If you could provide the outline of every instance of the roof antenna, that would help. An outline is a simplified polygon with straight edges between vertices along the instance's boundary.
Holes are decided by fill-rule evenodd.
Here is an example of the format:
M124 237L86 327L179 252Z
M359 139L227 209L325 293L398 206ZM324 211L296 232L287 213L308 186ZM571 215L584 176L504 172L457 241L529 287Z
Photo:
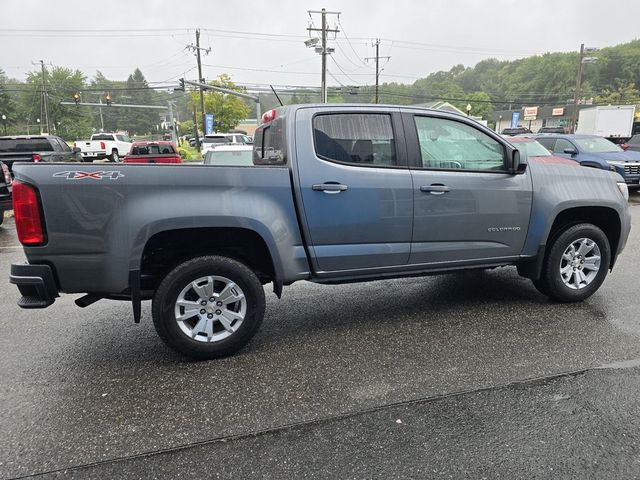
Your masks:
M276 92L273 86L271 84L270 87L272 91L276 97L278 101L280 104L280 106L284 106L280 98Z

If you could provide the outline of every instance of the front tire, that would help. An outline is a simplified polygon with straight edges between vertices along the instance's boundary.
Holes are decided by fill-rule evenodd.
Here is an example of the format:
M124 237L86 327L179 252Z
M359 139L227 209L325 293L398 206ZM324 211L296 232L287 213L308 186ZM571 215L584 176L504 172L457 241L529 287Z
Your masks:
M154 325L159 336L169 347L186 356L199 360L204 360L222 357L234 354L247 344L257 331L264 317L265 303L264 290L255 273L242 263L226 257L216 256L206 256L192 259L183 263L170 272L161 283L154 296L152 309Z
M608 272L611 256L611 251L608 239L602 230L593 224L581 223L567 228L557 236L551 245L544 261L540 279L533 281L535 287L543 294L555 300L563 302L576 302L584 300L596 292L603 282Z

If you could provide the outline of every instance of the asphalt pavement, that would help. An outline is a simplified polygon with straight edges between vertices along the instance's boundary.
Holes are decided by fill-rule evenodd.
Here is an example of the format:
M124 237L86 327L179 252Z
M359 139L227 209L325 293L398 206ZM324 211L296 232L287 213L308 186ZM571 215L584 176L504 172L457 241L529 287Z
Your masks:
M640 233L635 227L614 271L595 295L583 303L568 305L550 302L510 268L460 274L335 286L320 286L303 282L285 289L282 301L269 292L265 322L252 343L233 358L198 363L185 360L163 346L150 322L150 304L144 303L142 324L134 325L128 303L103 300L83 310L72 304L76 296L63 296L47 310L18 310L18 291L7 282L10 263L23 258L10 219L0 229L0 372L0 477L101 478L640 478L639 449L640 332L637 273ZM631 199L634 226L640 223L640 195L636 193Z

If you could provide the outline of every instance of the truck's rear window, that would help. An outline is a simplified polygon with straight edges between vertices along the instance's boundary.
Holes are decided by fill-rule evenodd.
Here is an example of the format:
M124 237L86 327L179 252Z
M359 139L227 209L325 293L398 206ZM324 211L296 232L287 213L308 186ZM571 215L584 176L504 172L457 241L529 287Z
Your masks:
M284 129L285 121L283 117L279 117L265 125L260 126L256 131L254 136L253 151L253 163L257 165L281 165L286 164L286 143Z
M0 139L0 153L10 153L49 152L55 150L47 138L30 138L28 139Z
M113 141L115 140L113 135L106 135L96 134L91 137L91 140Z
M176 153L172 145L164 145L151 144L147 145L143 145L135 146L131 149L130 155L153 155L172 154Z

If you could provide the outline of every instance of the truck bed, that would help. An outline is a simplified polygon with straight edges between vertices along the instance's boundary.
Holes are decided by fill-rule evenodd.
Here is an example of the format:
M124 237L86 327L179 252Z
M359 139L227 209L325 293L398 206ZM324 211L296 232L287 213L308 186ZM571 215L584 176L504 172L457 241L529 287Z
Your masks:
M48 242L43 246L24 248L29 263L46 262L54 267L61 292L126 292L130 272L139 269L146 242L155 235L166 230L222 227L247 228L260 234L265 240L283 281L288 282L304 278L309 271L297 221L289 170L285 167L223 167L199 165L155 164L72 164L57 163L33 165L16 163L14 172L17 180L37 186L41 199Z

